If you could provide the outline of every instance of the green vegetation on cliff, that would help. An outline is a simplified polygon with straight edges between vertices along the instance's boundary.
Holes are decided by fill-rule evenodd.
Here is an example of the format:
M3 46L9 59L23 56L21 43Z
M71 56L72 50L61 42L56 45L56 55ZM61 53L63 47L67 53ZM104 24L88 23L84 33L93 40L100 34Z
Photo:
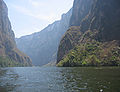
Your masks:
M29 66L26 64L20 63L12 60L9 58L4 57L0 57L0 67L20 67Z
M109 43L103 43L96 41L92 41L94 42L90 42L83 44L81 44L77 46L68 53L57 65L58 66L70 67L75 66L116 66L120 65L120 47L115 45L116 42L114 41L113 40L110 45L110 41Z
M74 0L73 9L72 15L70 21L70 27L62 38L58 49L57 60L57 66L70 66L68 67L75 66L116 66L120 65L120 17L119 19L120 13L120 0L108 0L110 1L104 0Z

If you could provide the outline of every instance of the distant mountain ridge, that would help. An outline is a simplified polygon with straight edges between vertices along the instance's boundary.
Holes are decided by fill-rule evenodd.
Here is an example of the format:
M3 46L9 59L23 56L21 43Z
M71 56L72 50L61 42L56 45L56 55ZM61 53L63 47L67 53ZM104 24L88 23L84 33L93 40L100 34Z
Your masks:
M49 25L41 31L33 34L32 35L24 36L20 38L16 39L16 43L18 48L29 56L30 56L32 60L34 65L44 65L52 61L56 61L57 57L57 51L60 40L61 39L63 35L69 27L69 21L71 16L72 10L71 8L66 14L63 14L61 20L57 21L56 21L53 23Z
M3 0L0 0L0 66L18 66L18 62L19 64L19 66L25 66L23 65L27 66L31 66L32 64L31 59L23 53L18 50L16 46L15 40L14 33L12 29L11 24L8 17L8 10L6 5Z

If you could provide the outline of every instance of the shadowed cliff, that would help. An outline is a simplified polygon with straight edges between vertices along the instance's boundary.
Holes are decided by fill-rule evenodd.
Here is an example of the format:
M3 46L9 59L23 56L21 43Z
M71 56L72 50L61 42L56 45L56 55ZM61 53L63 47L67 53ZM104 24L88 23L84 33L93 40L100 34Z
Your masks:
M27 56L21 52L17 49L16 44L14 38L15 40L14 34L13 30L12 32L11 24L8 17L8 10L6 4L2 1L4 0L0 0L0 62L2 66L4 64L2 63L7 63L6 66L10 66L12 64L14 66L13 62L14 63L17 63L15 64L19 63L21 65L26 66L30 66L31 64L31 59Z

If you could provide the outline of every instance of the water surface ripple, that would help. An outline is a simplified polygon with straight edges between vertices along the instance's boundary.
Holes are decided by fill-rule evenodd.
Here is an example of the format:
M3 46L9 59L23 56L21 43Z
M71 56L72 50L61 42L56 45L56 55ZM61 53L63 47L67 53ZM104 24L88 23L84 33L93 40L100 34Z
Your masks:
M18 67L19 68L13 67L15 68L0 68L0 92L120 92L120 68L116 67L98 67L100 68L94 67L82 67L78 68L73 67L69 68L53 67L20 67L22 68Z

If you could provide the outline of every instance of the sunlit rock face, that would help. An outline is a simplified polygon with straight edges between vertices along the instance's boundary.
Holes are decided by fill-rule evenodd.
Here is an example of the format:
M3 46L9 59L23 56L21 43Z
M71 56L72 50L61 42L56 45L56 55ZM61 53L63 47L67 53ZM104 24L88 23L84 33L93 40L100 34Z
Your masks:
M77 27L73 27L69 29L68 30L63 37L60 43L57 55L57 62L58 62L62 59L64 55L68 53L69 51L70 50L74 47L79 39L81 33L79 33L80 27L79 27L84 18L88 15L92 6L93 2L93 0L74 0L73 7L73 9L69 24L69 27L74 26L79 26ZM70 33L70 32L72 29L73 31Z
M16 62L22 63L27 65L31 65L31 61L30 58L21 52L16 48L16 44L14 39L15 39L14 33L11 27L11 24L8 17L8 10L6 5L3 0L0 0L0 56L3 57L7 57Z
M69 21L72 13L72 9L69 10L71 11L68 11L65 15L64 13L61 17L61 20L57 21L56 21L53 23L49 25L41 31L33 34L32 35L24 36L20 38L16 39L16 43L18 48L29 56L30 56L34 65L43 65L47 64L52 61L56 61L57 57L57 51L59 44L60 40L69 27Z
M114 44L118 44L114 47L119 47L120 43L120 17L119 19L120 13L120 0L74 0L74 2L72 14L70 21L70 27L63 37L60 43L57 56L57 63L65 57L69 52L72 49L76 46L80 44L85 44L93 40L98 41L96 42L101 42L105 45L106 42L108 46L115 40ZM112 51L112 48L108 49ZM104 50L104 47L103 48Z

